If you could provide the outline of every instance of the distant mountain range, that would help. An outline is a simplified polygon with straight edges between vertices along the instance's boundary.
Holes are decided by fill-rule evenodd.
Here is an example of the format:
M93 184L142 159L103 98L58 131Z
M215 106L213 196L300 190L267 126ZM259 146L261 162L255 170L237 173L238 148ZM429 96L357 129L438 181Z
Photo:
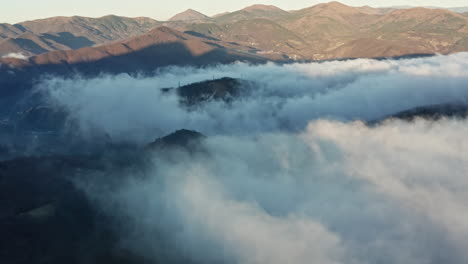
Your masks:
M13 24L0 24L0 58L0 63L16 67L27 67L36 65L66 65L88 64L92 62L112 61L115 69L115 62L123 58L136 64L141 62L149 67L165 65L190 57L198 60L188 60L189 63L222 62L235 59L284 61L368 57L386 57L440 53L446 54L468 50L468 13L459 13L445 9L393 7L389 8L353 7L336 2L330 2L295 11L286 11L274 6L254 5L238 11L225 13L210 17L191 9L176 15L168 21L159 21L149 18L131 18L115 16L107 16L99 18L73 17L56 17ZM180 56L175 46L182 48L184 56ZM211 53L215 52L218 56L203 56ZM461 12L464 8L456 8Z
M423 6L424 8L433 9L444 9L449 10L454 12L463 13L468 12L468 6L462 7L457 7L445 8L434 6ZM415 6L393 6L388 8L399 9L406 9L415 8Z

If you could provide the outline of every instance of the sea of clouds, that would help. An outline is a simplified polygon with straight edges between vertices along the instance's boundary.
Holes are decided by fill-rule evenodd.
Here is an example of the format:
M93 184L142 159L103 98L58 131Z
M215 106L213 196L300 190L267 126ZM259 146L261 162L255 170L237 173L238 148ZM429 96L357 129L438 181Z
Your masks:
M96 78L52 78L43 81L39 89L46 92L51 102L69 110L73 118L78 120L83 134L91 134L95 132L105 133L117 140L129 139L141 142L148 142L156 137L165 135L181 128L193 129L209 135L231 134L236 135L278 131L302 131L311 120L326 119L345 121L362 120L370 121L380 119L392 114L419 106L448 103L468 103L468 74L468 53L460 53L455 55L405 60L371 60L365 59L304 64L279 65L275 64L257 65L238 64L204 68L178 67L164 68L151 77L136 77L125 74L119 75L107 75ZM180 105L176 95L164 95L160 88L177 87L179 81L182 85L222 77L232 77L254 82L254 87L247 87L252 93L228 105L222 102L213 101L202 106L196 111L188 111Z
M206 152L195 154L178 150L153 155L150 167L141 172L129 173L118 187L105 188L94 180L79 182L96 206L119 220L121 245L154 261L173 254L195 263L295 264L312 263L413 263L417 264L466 263L468 258L468 121L463 119L417 120L413 121L389 120L370 128L363 121L379 120L395 113L420 106L449 103L465 104L468 98L468 53L454 55L402 60L357 60L285 65L248 65L242 63L204 68L176 67L160 70L151 77L136 77L127 75L44 79L38 87L51 104L67 109L82 135L91 139L97 134L105 134L117 142L125 141L143 144L181 128L194 129L208 136L203 142ZM180 105L176 95L164 94L159 89L225 76L244 79L255 84L249 84L250 94L230 103L212 101L190 110Z

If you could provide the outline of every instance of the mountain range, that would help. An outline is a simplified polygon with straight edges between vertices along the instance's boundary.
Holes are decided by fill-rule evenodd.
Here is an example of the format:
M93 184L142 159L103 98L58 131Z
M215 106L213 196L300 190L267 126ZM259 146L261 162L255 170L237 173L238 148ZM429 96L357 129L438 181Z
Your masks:
M306 61L344 58L379 57L391 57L440 53L445 54L464 51L468 51L468 13L459 13L445 9L396 7L392 8L352 7L336 2L330 2L295 11L286 11L274 6L262 5L254 5L238 11L221 14L210 17L191 9L176 15L167 21L158 21L146 17L130 18L111 15L99 18L73 17L57 17L23 22L18 24L0 24L0 63L16 67L28 67L40 65L72 65L95 63L102 65L124 65L142 64L152 67L183 63L217 63L241 59L257 61L290 61L299 60ZM125 63L119 61L125 57Z
M0 54L16 53L20 52L26 55L36 55L50 51L57 50L65 50L76 49L113 42L142 34L161 24L153 19L141 17L139 18L129 18L110 15L101 18L73 17L55 17L25 22L13 25L7 24L0 24Z

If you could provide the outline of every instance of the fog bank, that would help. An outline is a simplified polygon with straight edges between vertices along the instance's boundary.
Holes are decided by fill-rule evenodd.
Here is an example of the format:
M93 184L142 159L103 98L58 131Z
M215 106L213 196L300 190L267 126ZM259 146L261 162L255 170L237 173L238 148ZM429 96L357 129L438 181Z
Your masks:
M77 183L99 209L118 220L120 245L154 261L177 259L185 263L245 263L249 264L292 263L380 263L384 264L403 263L427 264L432 263L465 263L468 258L468 124L466 120L445 118L435 121L417 119L412 122L392 120L370 127L365 125L365 121L377 120L414 107L448 103L466 104L468 97L468 53L402 60L357 60L285 65L270 64L254 66L240 63L206 68L173 67L160 70L151 77L133 77L128 75L106 76L88 79L77 76L71 79L45 78L37 88L52 105L66 109L77 126L76 132L89 139L104 135L116 142L146 143L181 128L196 130L208 136L203 142L204 152L194 154L178 150L153 153L149 167L130 172L115 172L123 175L124 180L111 188L100 182L101 177L90 177ZM250 81L250 93L229 103L213 100L190 109L181 105L176 94L164 93L160 89L226 76Z
M89 79L77 77L72 79L50 78L41 82L37 89L46 94L49 101L58 106L68 109L73 119L78 121L80 130L85 135L103 133L118 141L125 140L140 142L147 142L155 137L164 135L181 128L193 129L209 135L242 135L267 132L302 131L310 121L323 118L342 121L365 120L375 120L405 110L420 106L448 103L466 103L468 96L466 85L468 81L468 53L460 53L447 56L401 60L371 60L365 59L316 63L279 65L273 64L253 66L241 63L208 68L172 67L163 69L155 73L153 77L133 77L128 75L106 76ZM249 87L252 93L228 105L217 100L200 106L196 111L188 111L180 105L176 95L164 95L160 89L202 81L226 76L255 82L254 87Z

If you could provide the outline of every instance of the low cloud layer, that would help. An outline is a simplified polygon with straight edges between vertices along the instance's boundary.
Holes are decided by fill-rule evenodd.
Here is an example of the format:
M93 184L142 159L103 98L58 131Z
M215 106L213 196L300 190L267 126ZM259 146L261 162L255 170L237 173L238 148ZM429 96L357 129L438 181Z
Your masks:
M70 79L55 78L46 80L39 86L42 91L46 91L51 101L70 110L74 119L78 120L83 133L90 134L96 132L105 133L117 140L129 139L144 142L171 132L180 128L194 129L209 135L230 134L234 135L278 131L299 131L305 128L309 121L322 118L345 121L360 120L374 120L414 107L452 102L466 103L468 98L467 82L468 54L462 53L452 55L406 60L370 60L366 59L305 64L278 65L272 64L252 66L243 63L201 69L193 68L167 68L158 72L152 77L132 77L127 75L105 76L89 79L77 77ZM196 111L188 111L179 105L176 96L163 95L159 88L176 87L180 81L182 85L226 76L243 79L255 82L250 96L235 101L230 105L214 101L201 107Z
M376 120L414 107L448 103L466 103L468 98L468 54L460 54L405 60L359 60L283 65L270 64L257 66L238 64L199 69L174 67L159 71L152 77L133 77L125 75L67 79L52 78L43 81L38 89L46 94L49 102L67 109L78 123L81 134L91 138L97 134L108 134L113 140L145 143L181 128L195 129L209 136L203 143L207 153L195 155L179 151L154 155L149 169L139 172L126 173L124 182L108 190L92 180L78 183L99 208L119 219L121 245L150 259L164 262L164 257L181 257L185 262L267 264L284 263L381 263L385 264L402 263L465 263L468 258L468 192L468 121L453 119L403 121L391 120L370 128L361 121ZM159 89L227 76L254 82L252 93L229 104L213 101L190 111L180 105L175 95L162 94Z

